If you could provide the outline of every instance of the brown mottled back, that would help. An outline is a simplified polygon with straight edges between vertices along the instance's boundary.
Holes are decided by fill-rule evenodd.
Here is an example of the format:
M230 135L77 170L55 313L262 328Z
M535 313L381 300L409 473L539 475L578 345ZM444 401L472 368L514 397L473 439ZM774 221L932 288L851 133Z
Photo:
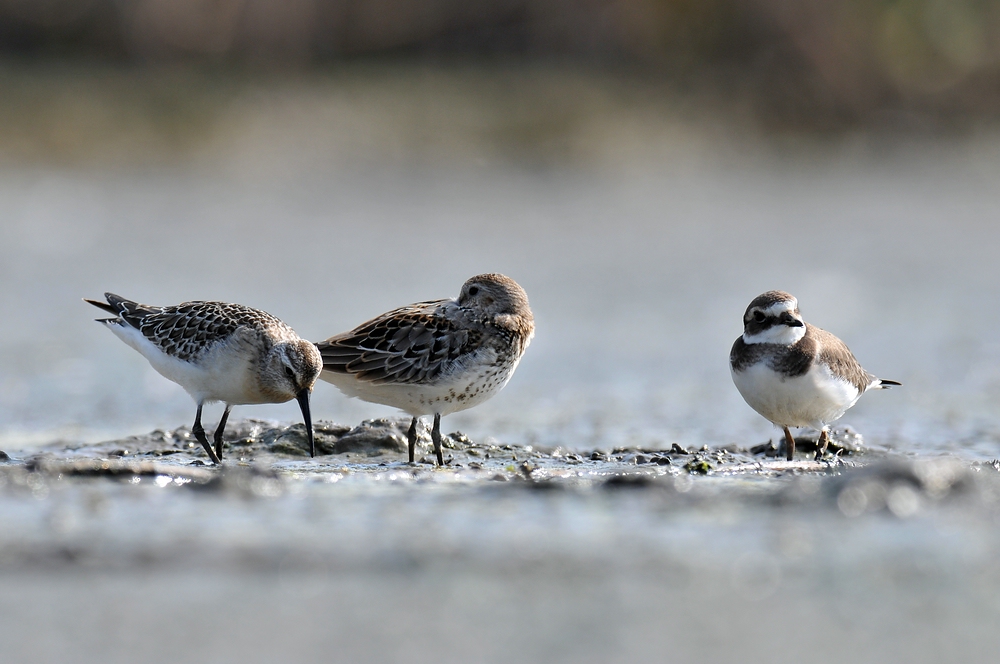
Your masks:
M353 374L359 379L378 384L432 382L463 356L472 353L482 345L484 336L481 331L467 325L461 325L441 312L443 306L453 304L453 300L438 300L413 304L388 312L365 323L350 331L316 344L323 358L324 370L344 374Z
M181 360L190 361L210 349L214 342L226 340L242 326L257 330L277 328L295 334L282 321L262 311L241 305L210 301L193 301L165 307L158 307L137 303L111 293L105 293L108 304L87 301L117 315L122 322L138 330L165 353Z

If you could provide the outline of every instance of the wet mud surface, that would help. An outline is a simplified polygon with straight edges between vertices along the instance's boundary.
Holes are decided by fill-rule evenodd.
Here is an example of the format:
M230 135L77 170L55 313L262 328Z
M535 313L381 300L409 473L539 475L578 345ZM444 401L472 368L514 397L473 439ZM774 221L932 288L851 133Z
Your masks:
M415 463L406 463L408 418L382 418L351 426L321 421L315 425L317 457L311 460L304 425L277 426L269 422L249 419L232 422L227 428L224 464L212 466L188 427L91 444L69 445L57 442L25 452L2 453L0 469L8 492L20 486L105 479L136 484L147 478L165 478L180 485L225 490L239 478L266 476L283 491L345 481L359 487L389 482L416 490L425 485L455 485L479 491L503 482L530 489L575 491L631 488L689 495L697 484L737 491L784 495L801 479L812 486L837 487L855 477L871 477L940 499L969 486L973 473L996 471L1000 463L912 460L886 450L867 449L861 435L848 428L834 430L827 453L818 459L815 435L796 438L796 460L786 462L780 438L743 448L735 445L718 448L687 449L675 443L668 448L620 447L603 449L551 448L474 441L459 431L444 435L444 466L436 466L428 430L420 428Z
M956 655L977 662L999 643L993 626L1000 615L1000 464L903 455L866 447L858 434L838 431L835 452L816 462L808 439L797 440L799 455L789 463L768 443L721 449L544 449L473 441L456 431L445 439L445 467L435 467L428 433L422 429L417 464L405 463L407 419L382 419L351 427L322 422L317 425L318 458L308 458L303 428L244 419L229 425L225 463L213 468L186 427L85 446L56 443L27 451L9 449L0 465L0 613L0 637L16 660L132 661L137 651L153 652L148 661L268 661L274 657L322 658L335 651L347 661L509 661L513 651L524 661L655 661L669 650L678 662L739 655L776 661L883 661L896 657L929 662ZM27 624L57 626L43 642L21 640L18 632ZM77 645L89 638L95 643L81 660ZM112 641L94 638L109 632L126 635ZM780 653L772 644L783 633Z
M406 463L407 418L370 420L353 427L326 422L316 423L318 457L310 460L303 426L244 420L229 424L224 464L212 467L187 427L89 445L53 444L22 453L12 450L0 464L0 522L0 569L88 560L91 565L118 567L157 560L167 565L197 557L199 565L268 561L291 550L338 550L338 558L369 563L366 538L378 540L378 549L416 559L433 559L442 552L473 559L482 554L481 536L496 546L490 557L543 544L583 562L623 555L625 541L657 548L684 519L725 526L730 520L787 519L829 524L835 529L855 518L876 516L905 521L958 511L989 523L1000 519L1000 462L963 462L953 458L910 457L866 447L860 435L846 428L835 432L827 456L815 461L815 438L798 438L796 460L789 462L770 441L751 446L690 450L675 444L669 449L621 448L588 450L479 443L456 431L444 437L445 466L436 467L427 430L420 430L416 463ZM429 522L446 536L442 542L419 532ZM513 507L517 522L494 509L498 503ZM587 532L585 547L575 541L577 527ZM524 528L539 535L522 542ZM324 515L320 520L303 514L302 509ZM341 538L344 528L355 535Z

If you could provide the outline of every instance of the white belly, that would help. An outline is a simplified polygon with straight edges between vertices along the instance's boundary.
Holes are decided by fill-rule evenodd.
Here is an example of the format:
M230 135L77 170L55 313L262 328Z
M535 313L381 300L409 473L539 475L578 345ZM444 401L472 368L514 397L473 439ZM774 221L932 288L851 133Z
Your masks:
M428 415L436 413L444 415L468 409L487 400L499 392L509 380L518 364L516 360L510 364L500 367L484 364L467 369L445 381L432 384L376 384L358 379L352 374L345 374L323 371L320 378L337 386L344 394L370 402L396 407L413 416Z
M775 372L763 363L759 363L739 372L732 371L734 383L745 400L752 408L774 424L781 426L822 428L841 417L857 400L861 394L854 385L833 375L824 365L813 365L805 375L789 378Z
M183 387L196 402L209 401L220 401L233 405L264 403L271 401L261 393L251 357L239 339L232 339L230 343L216 345L211 352L199 357L197 363L181 360L166 354L134 328L118 325L108 325L115 334L145 357L157 372Z

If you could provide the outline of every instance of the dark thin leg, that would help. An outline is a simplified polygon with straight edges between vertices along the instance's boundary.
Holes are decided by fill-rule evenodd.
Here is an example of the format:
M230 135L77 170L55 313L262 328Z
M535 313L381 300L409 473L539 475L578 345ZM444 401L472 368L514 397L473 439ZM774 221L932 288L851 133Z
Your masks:
M443 466L443 458L441 442L441 438L440 423L441 415L437 412L434 417L434 421L432 431L432 438L438 466Z
M414 463L415 455L415 448L417 437L417 430L418 418L413 416L407 438L408 440L408 459L410 464Z
M220 461L223 457L224 431L231 410L231 406L227 404L224 412L215 432L214 438L216 453Z
M220 460L215 451L212 447L207 438L201 421L202 413L202 405L200 402L197 407L196 418L192 430L197 439L203 446L214 464L219 464Z
M826 453L829 441L829 436L828 432L825 428L821 430L818 442L818 448L816 453L815 460L820 460Z
M786 461L792 461L794 456L795 448L795 441L788 427L784 427L784 431L786 442Z

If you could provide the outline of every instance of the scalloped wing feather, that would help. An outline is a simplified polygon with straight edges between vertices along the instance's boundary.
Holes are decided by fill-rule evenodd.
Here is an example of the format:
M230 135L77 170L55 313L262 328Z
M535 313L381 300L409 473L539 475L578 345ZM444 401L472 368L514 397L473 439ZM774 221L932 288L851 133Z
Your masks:
M452 300L439 300L417 303L391 311L363 324L351 331L331 338L317 344L323 358L324 370L344 374L353 374L356 378L376 384L424 383L433 382L458 360L481 346L484 337L480 332L462 327L440 313L441 306Z
M106 298L123 322L138 330L165 353L181 360L189 361L206 351L216 342L225 340L243 326L257 330L278 328L289 329L280 320L262 311L241 305L207 301L193 301L166 307L158 307L140 304L107 292Z

